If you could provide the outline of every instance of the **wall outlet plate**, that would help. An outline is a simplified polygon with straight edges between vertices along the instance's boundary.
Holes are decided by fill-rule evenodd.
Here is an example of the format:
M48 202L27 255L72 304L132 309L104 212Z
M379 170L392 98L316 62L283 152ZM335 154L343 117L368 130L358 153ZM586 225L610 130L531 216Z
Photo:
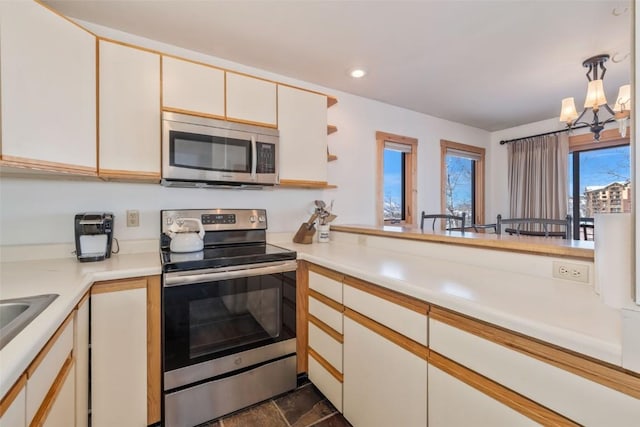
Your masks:
M139 211L137 210L127 210L126 213L127 223L127 227L138 227L139 225Z
M562 261L553 261L552 265L553 265L552 277L556 278L569 280L577 282L589 283L589 265L571 263Z

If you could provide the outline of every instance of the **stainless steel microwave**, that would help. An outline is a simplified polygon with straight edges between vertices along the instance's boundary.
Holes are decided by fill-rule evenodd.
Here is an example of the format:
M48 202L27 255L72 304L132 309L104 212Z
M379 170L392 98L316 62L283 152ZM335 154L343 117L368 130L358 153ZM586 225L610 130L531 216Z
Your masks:
M278 165L279 130L213 119L163 111L162 130L162 184L166 186L178 186L201 187L211 186L274 185L279 183Z

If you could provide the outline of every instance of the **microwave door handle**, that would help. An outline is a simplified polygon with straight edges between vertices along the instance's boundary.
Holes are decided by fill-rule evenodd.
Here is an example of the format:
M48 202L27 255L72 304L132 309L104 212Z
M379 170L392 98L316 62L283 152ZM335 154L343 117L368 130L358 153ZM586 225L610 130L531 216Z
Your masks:
M251 135L251 151L252 155L251 172L251 179L255 181L256 180L257 160L257 148L256 137L255 135Z

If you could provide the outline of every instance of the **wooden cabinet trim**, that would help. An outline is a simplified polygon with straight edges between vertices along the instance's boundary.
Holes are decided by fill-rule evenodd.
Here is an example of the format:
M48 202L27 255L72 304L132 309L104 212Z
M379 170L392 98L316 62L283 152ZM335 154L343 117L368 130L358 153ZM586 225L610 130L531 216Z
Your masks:
M161 283L160 276L150 276L147 280L147 406L148 426L160 422L161 418L161 362L160 358L161 352Z
M484 394L508 406L523 415L543 425L564 426L578 426L580 425L567 418L489 379L447 358L430 349L428 362L435 367L441 370L474 388Z
M385 338L406 350L414 354L422 359L427 360L429 349L421 344L385 326L345 306L344 314L345 316Z
M116 292L136 289L147 288L147 277L140 277L142 278L120 279L113 280L107 281L97 282L92 286L91 291L91 295L105 293Z
M309 322L313 324L328 335L338 342L342 344L344 342L344 338L342 334L336 331L328 325L313 315L309 313Z
M348 285L362 291L386 300L421 314L426 315L429 311L429 304L425 302L397 292L391 290L350 276L345 276L344 285Z
M308 347L308 352L309 356L315 360L328 372L337 380L341 383L345 382L342 374L325 359L311 347Z
M135 171L121 170L105 169L99 168L98 172L98 176L102 179L109 180L116 180L137 181L159 183L161 179L160 173L154 172L147 172Z
M170 107L164 106L161 110L165 112L170 112L184 114L192 116L215 119L220 120L226 120L225 116L210 114L188 110Z
M340 313L344 312L344 306L330 298L318 292L313 289L309 289L308 292L309 297L311 297L319 301Z
M273 124L254 121L235 118L227 116L226 120L230 122L232 122L257 126L269 128L277 129L277 124Z
M32 377L34 373L45 358L51 349L56 343L58 339L62 334L65 330L69 323L73 321L75 313L76 312L72 311L63 322L36 357L31 363L26 370L27 378Z
M26 374L22 374L0 401L0 418L2 418L7 410L12 404L16 398L25 386L27 381L27 377Z
M72 353L70 353L63 365L60 371L56 377L51 387L47 393L41 405L31 421L30 426L40 426L44 423L64 384L67 377L74 367L74 359Z
M308 271L309 263L305 261L298 261L298 265L296 273L296 341L297 363L297 374L308 372L308 360L307 356L308 338L308 275Z
M14 156L0 155L0 166L11 167L24 168L48 172L53 172L91 177L97 177L97 168L54 162L23 158Z
M636 398L640 398L640 375L606 363L552 345L485 322L464 316L439 307L432 307L430 314L431 318L495 343L516 351L587 379Z
M314 264L309 264L309 271L325 276L329 278L338 282L343 282L345 275L333 270Z

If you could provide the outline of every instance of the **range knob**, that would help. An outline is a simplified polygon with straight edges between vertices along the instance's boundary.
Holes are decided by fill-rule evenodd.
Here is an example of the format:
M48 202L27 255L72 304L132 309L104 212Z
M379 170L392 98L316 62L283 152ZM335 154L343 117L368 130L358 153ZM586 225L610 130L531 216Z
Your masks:
M264 223L266 221L266 217L264 215L260 215L258 218L258 220L260 223Z
M256 217L255 215L251 215L249 219L249 220L251 223L255 223L256 221Z

